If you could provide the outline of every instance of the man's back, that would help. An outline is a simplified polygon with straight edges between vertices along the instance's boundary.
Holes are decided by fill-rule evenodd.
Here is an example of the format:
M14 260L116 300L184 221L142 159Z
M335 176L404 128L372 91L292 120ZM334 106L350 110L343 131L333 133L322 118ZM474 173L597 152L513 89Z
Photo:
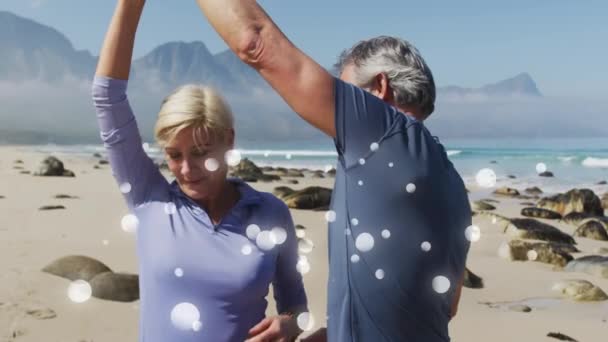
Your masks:
M328 341L422 341L426 342L449 341L447 326L454 293L463 273L469 244L465 237L465 229L471 225L471 212L464 184L441 146L421 123L403 114L374 96L342 81L336 79L336 146L340 156L331 208L336 214L336 220L329 223L329 242L330 274L328 288Z

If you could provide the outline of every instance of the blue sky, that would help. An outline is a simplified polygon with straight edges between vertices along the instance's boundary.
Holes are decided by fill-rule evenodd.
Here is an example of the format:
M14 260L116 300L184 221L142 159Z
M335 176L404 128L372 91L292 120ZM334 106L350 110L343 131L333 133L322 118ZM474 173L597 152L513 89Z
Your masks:
M489 1L475 0L461 1L349 0L309 0L303 1L263 0L259 1L293 42L323 65L330 66L340 51L360 39L380 34L397 35L410 40L419 48L434 72L439 85L457 85L475 87L509 77L524 71L529 72L537 82L540 89L547 96L598 100L603 98L608 74L608 19L608 1L596 0L535 0ZM56 28L67 36L77 49L86 49L97 55L115 3L113 0L2 0L0 10L7 10ZM180 40L186 41L203 40L213 53L227 48L199 13L194 0L148 0L137 39L135 57L142 56L156 46L169 41Z

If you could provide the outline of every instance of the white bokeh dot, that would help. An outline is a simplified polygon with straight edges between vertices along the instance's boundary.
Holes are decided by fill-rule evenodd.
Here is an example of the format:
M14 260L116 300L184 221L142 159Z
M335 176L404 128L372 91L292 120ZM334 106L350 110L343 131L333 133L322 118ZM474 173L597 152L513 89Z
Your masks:
M121 193L126 194L130 193L132 189L132 187L130 183L129 182L125 182L121 184L120 184L119 188L121 192Z
M433 279L432 284L432 286L434 290L438 293L442 294L448 291L450 287L450 282L448 278L444 276L437 276Z
M241 252L244 255L249 255L251 254L253 250L251 245L247 244L243 246L242 245Z
M351 225L353 226L357 226L359 224L359 220L356 218L352 218L351 221Z
M260 232L260 228L258 225L254 224L251 224L247 226L246 230L246 234L249 239L254 240L255 240Z
M127 214L122 218L121 223L122 228L125 232L132 233L136 232L139 224L139 220L138 219L135 215L131 214Z
M406 191L409 193L414 193L416 190L416 185L412 183L408 183L406 187Z
M503 259L510 259L511 257L511 250L509 244L506 242L502 242L498 249L498 256Z
M197 307L191 303L183 302L184 303L177 304L172 310L170 315L172 324L177 328L181 330L192 330L194 326L195 322L200 322L200 313Z
M167 202L169 203L165 203L164 210L164 212L168 215L173 215L176 213L177 209L176 205L172 202Z
M313 251L314 245L312 241L310 239L306 238L301 238L303 239L299 239L298 244L298 250L302 253L308 254L309 253Z
M374 239L372 235L368 233L362 233L357 236L355 243L356 248L360 251L363 252L367 252L374 248Z
M298 261L296 265L296 269L299 273L303 275L308 273L309 272L310 272L311 267L309 263L308 259L306 256L300 255Z
M495 186L497 177L495 173L492 169L486 168L484 168L479 171L476 175L476 181L479 186L485 188L490 188Z
M421 243L421 249L425 252L429 252L431 250L431 246L432 247L430 242L426 241L425 241Z
M286 154L286 159L290 160L291 158L292 160L292 155L290 154Z
M201 322L197 320L198 321L193 322L192 327L193 331L200 331L200 330L202 327L202 322Z
M306 231L303 229L296 229L296 237L299 238L304 238L306 235Z
M276 245L280 245L284 243L285 242L287 237L287 233L285 229L281 227L273 227L270 233L271 234L271 238Z
M370 146L370 150L375 152L376 151L379 149L379 144L376 142L372 143Z
M538 163L536 166L536 170L539 174L547 171L547 167L545 163Z
M389 162L388 166L391 168L395 167L394 166L394 163L393 162Z
M300 313L297 317L297 324L300 329L304 331L309 331L313 329L314 325L314 319L312 314L308 312L302 312L304 313Z
M538 257L538 253L534 250L530 250L527 252L527 256L528 260L533 261L535 261Z
M359 164L361 165L365 165L366 162L364 158L360 158L359 160Z
M385 239L389 239L391 235L391 234L390 230L386 229L384 229L383 231L382 229L381 236Z
M384 270L380 269L377 269L375 273L375 277L380 280L384 278L385 277L385 273Z
M336 212L332 210L330 210L325 213L325 218L327 222L334 222L336 219Z
M74 281L69 284L68 289L68 298L72 301L76 303L81 303L85 302L91 298L92 293L92 289L90 285L87 281L79 279Z
M102 240L102 244L106 246L110 243L109 242L108 240Z
M492 221L491 219L492 224L496 224L497 222L497 218L496 217L492 217Z
M241 155L240 151L233 149L234 150L230 150L225 153L225 160L228 166L236 166L240 163L242 158Z
M353 254L350 259L352 263L357 263L361 260L360 259L359 255L355 254Z
M264 154L264 157L269 157L270 155L270 151L266 151Z
M275 244L274 240L270 231L262 231L257 235L256 239L256 243L259 248L264 251L268 251L272 250L275 246Z
M350 236L352 233L350 228L346 228L345 231L345 235Z
M475 242L479 241L481 234L480 228L479 227L475 225L470 225L472 226L467 227L465 231L465 236L467 240L471 242Z
M174 272L175 276L178 277L183 277L184 274L183 269L179 268L176 268Z
M220 165L219 164L218 160L214 158L208 158L207 160L206 158L204 165L207 170L211 172L214 172L218 170Z
M359 186L363 186L364 184L365 183L361 180L359 180L358 183Z

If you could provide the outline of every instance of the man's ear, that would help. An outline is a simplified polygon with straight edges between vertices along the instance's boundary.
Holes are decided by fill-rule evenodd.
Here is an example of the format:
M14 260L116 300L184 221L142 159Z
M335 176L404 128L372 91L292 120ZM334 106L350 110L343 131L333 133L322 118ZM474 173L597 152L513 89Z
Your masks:
M394 101L393 91L390 85L388 77L383 73L378 73L374 78L371 85L371 93L376 96L385 101L390 103Z

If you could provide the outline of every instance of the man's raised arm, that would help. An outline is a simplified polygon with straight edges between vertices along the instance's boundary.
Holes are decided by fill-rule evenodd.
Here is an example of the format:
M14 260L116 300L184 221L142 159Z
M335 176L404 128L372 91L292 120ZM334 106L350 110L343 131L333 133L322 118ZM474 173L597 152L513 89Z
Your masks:
M292 109L308 122L332 137L336 136L334 113L334 79L326 70L291 43L262 8L253 0L197 0L201 9L213 27L241 60L256 69L287 103Z

